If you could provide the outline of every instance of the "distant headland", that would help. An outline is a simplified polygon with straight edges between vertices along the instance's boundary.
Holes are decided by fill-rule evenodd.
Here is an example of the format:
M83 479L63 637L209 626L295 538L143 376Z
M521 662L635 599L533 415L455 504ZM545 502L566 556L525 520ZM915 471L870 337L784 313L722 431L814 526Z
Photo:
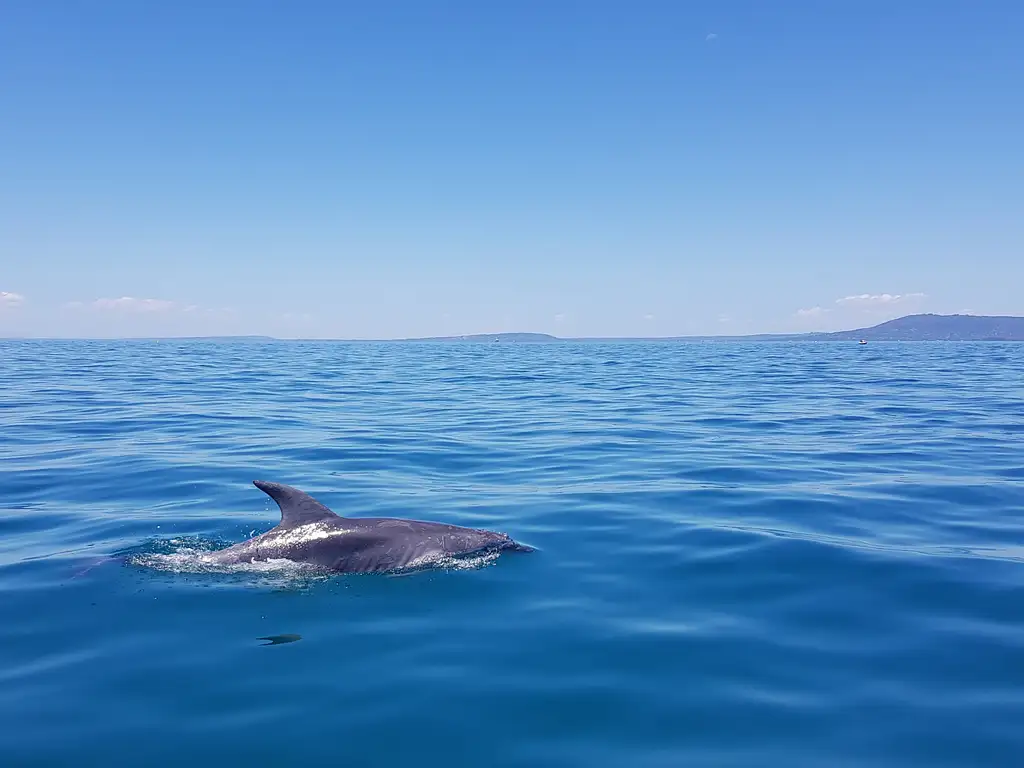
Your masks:
M894 319L868 328L840 332L808 334L806 338L813 340L846 340L863 339L869 341L1024 341L1024 317L1004 316L917 314Z

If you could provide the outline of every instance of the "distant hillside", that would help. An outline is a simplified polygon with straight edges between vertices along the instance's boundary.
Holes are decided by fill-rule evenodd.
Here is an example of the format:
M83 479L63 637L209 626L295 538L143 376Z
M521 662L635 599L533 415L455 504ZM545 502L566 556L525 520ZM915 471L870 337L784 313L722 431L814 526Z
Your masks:
M918 341L1024 341L1024 317L956 315L916 314L888 321L872 327L839 332L810 334L807 338L815 340Z

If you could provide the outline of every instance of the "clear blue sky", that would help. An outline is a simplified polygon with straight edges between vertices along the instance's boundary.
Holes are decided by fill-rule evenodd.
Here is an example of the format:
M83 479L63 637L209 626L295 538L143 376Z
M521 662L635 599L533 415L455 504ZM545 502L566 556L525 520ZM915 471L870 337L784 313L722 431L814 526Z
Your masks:
M852 328L914 311L1024 314L1024 3L1006 2L755 2L539 2L136 2L10 0L0 5L0 335L87 336L261 333L282 336L372 338L503 331L536 331L567 335L662 335Z

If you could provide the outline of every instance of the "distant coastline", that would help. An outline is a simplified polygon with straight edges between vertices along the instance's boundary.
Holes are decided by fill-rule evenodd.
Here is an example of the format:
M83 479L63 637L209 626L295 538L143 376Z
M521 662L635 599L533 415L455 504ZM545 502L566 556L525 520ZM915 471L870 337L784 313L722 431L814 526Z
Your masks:
M318 339L314 341L361 343L517 343L529 344L616 342L678 342L689 343L794 341L799 342L858 341L1024 341L1024 317L966 315L914 314L884 322L874 326L835 332L811 332L795 334L773 334L636 337L560 337L543 333L518 332L500 333L484 333L444 336L382 339ZM282 343L310 341L315 339L281 338L259 335L233 336L130 337L119 340L142 341L171 341L176 342L199 341L218 343Z
M797 334L760 334L729 336L623 337L559 337L538 333L504 333L410 339L401 340L408 342L428 342L432 341L488 343L501 342L523 343L663 341L687 342L760 341L979 341L1024 341L1024 317L963 315L914 314L881 323L874 326L835 332L813 332Z

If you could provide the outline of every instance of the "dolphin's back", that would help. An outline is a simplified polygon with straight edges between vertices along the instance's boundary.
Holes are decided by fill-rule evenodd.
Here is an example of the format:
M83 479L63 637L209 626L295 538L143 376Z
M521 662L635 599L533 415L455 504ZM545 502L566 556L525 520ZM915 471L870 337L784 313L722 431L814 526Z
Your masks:
M451 556L467 555L487 550L507 550L530 551L504 534L442 523L395 518L346 518L338 515L306 493L286 485L256 480L254 485L275 500L281 511L281 523L270 530L248 540L208 555L209 561L226 564L282 559L305 563L336 571L359 573L399 570L414 567Z

